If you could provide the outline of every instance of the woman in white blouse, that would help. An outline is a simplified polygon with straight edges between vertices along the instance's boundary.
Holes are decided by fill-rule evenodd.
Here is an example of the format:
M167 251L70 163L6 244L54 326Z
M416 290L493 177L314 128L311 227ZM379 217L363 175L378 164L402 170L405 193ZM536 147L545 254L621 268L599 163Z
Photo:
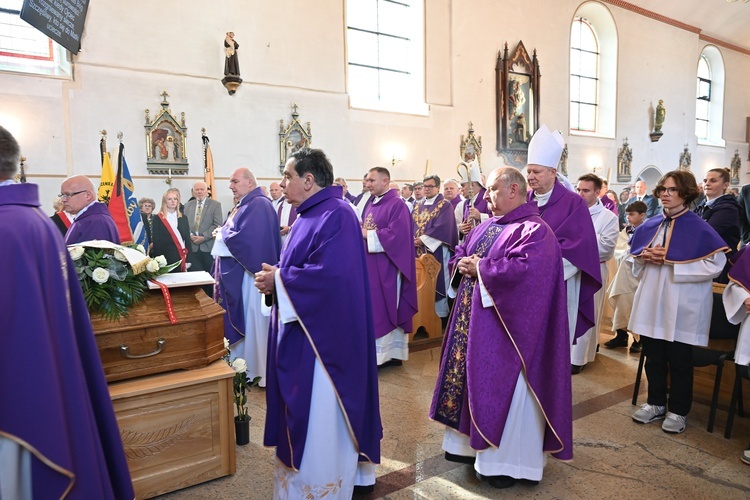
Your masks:
M187 219L181 212L179 208L180 202L180 191L176 188L169 188L163 196L161 208L156 219L153 224L153 240L150 254L153 258L162 254L169 264L182 260L182 265L176 268L171 272L186 271L187 250L185 242L189 240L189 225Z

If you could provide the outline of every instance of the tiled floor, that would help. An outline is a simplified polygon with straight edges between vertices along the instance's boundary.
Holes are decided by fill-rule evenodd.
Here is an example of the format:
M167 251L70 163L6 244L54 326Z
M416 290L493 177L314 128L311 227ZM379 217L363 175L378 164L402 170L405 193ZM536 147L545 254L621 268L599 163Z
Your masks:
M731 441L723 438L727 413L719 410L714 433L706 433L708 406L695 403L690 414L687 431L679 436L663 433L659 424L642 425L634 423L630 417L635 408L630 403L638 358L624 349L611 350L603 349L582 373L573 377L574 431L575 456L573 461L565 463L549 459L542 482L537 486L517 485L507 490L497 490L478 480L470 466L445 462L441 448L443 428L427 418L439 360L439 347L414 353L402 367L389 367L379 371L381 410L385 436L382 443L382 458L375 492L364 499L471 499L508 497L608 499L652 498L709 499L750 498L750 467L741 463L738 457L750 439L750 419L736 418ZM265 399L263 390L255 390L251 395L251 443L237 448L237 471L235 475L206 483L161 497L171 499L269 499L273 497L273 450L262 446ZM644 383L640 401L645 401ZM610 337L602 335L602 343Z

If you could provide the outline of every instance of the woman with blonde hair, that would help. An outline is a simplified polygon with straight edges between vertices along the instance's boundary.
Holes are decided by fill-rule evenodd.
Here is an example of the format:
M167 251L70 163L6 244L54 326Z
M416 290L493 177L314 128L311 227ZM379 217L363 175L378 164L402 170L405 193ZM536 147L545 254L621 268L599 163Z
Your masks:
M180 261L182 265L171 272L186 271L186 262L188 250L185 243L189 238L189 225L187 219L181 212L179 208L180 202L180 191L176 188L170 188L163 194L161 208L153 223L152 232L153 240L150 255L154 257L163 255L169 264Z

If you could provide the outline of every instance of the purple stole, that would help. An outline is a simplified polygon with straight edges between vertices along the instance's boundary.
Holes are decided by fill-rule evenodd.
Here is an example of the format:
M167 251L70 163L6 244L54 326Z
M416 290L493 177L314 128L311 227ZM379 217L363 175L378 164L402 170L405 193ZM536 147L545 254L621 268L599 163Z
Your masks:
M314 194L297 207L298 217L285 243L277 273L283 287L277 287L276 293L285 293L293 306L298 320L283 324L278 321L275 306L272 313L268 353L267 385L266 389L267 411L264 439L264 446L276 446L276 455L286 467L299 469L303 457L311 406L316 404L311 397L316 358L330 377L349 428L353 435L360 461L380 462L380 441L383 435L379 409L377 372L374 333L365 251L360 224L356 214L342 197L342 187L329 186Z
M610 198L605 195L601 197L600 198L601 203L602 201L603 206L611 211L616 215L619 217L619 211L616 203L611 200Z
M569 261L581 271L581 282L578 305L578 315L573 339L580 337L595 325L594 308L594 294L602 287L597 238L590 213L586 204L580 196L566 189L557 179L552 194L546 205L539 208L542 219L551 227L561 247L562 257ZM535 205L534 192L530 191L526 199Z
M281 200L278 204L277 210L277 214L279 219L279 223L281 224L281 220L284 204L287 203L285 197L282 196ZM292 225L296 219L297 215L296 210L292 205L289 215L288 226L292 226Z
M462 275L442 350L440 367L430 411L431 418L469 436L471 448L478 450L499 446L519 375L524 371L530 389L540 404L545 417L544 450L560 459L572 459L572 417L570 365L570 341L567 318L566 294L560 250L555 235L540 218L535 204L527 203L516 208L501 218L492 218L482 223L467 236L467 241L456 249L453 265L466 255L479 254L478 274L493 302L493 307L483 307L477 278Z
M224 318L225 337L233 344L244 338L246 325L245 318L245 306L242 296L242 285L245 274L259 272L263 263L276 264L279 258L280 244L279 222L271 203L263 194L261 188L257 188L242 198L234 210L234 217L221 227L222 237L232 256L218 258L215 273L217 278L220 304L226 311Z
M635 230L632 239L630 253L635 256L640 256L644 248L660 245L667 249L665 261L673 263L685 263L704 259L720 251L727 251L726 243L711 226L695 213L686 208L675 216L671 217L663 213L648 219ZM661 225L666 226L663 241L653 241Z
M730 281L738 284L750 292L750 253L746 252L746 249L750 247L745 246L736 253L731 259L732 266L729 271L728 276Z
M451 254L458 242L458 231L451 204L443 198L442 194L438 194L432 205L427 206L423 202L415 204L412 215L414 238L418 238L423 234L439 240L448 245ZM436 290L436 300L442 299L445 295L446 286L443 272L439 272ZM433 255L442 267L444 247L442 244ZM424 246L416 250L419 255L428 252Z
M109 241L119 245L120 241L120 236L114 221L106 205L99 202L94 202L84 213L79 216L75 217L65 237L66 246L86 241L97 239Z
M455 209L457 205L463 201L460 196L457 195L457 196L450 200L450 202L454 209Z
M363 229L375 230L384 252L366 254L375 329L375 338L381 338L400 326L406 334L412 331L412 319L417 310L417 299L415 253L413 242L410 212L396 190L388 190L379 201L368 204L363 213ZM397 290L397 277L400 272L402 276L401 288Z

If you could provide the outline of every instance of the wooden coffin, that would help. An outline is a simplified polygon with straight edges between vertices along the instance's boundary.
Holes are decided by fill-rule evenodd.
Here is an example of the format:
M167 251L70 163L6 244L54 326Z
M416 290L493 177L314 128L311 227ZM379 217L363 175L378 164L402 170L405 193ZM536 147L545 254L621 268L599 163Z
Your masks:
M410 336L410 344L421 340L441 338L443 333L441 320L435 311L435 297L438 274L441 270L441 265L431 254L425 254L416 259L416 274L418 301L418 310L413 319L413 330Z
M220 358L225 352L223 341L223 309L204 293L199 286L169 289L178 322L174 325L170 323L161 291L149 291L146 299L131 309L127 317L113 323L97 316L91 319L107 382L127 379L180 369L203 367Z
M127 461L137 498L149 498L234 473L236 468L233 420L232 383L235 372L223 361L218 361L206 367L187 371L180 371L113 383L109 387Z

